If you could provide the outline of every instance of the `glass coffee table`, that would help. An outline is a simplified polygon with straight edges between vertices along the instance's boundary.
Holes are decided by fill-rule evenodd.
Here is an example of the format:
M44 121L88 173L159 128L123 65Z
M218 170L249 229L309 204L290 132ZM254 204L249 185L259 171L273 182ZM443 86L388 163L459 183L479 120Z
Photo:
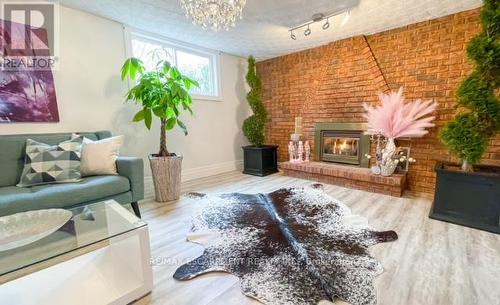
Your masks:
M127 304L143 296L151 291L153 286L149 237L147 224L117 202L111 200L92 204L70 210L73 214L72 218L55 232L33 243L17 248L0 252L0 304L32 305L51 304L49 305Z

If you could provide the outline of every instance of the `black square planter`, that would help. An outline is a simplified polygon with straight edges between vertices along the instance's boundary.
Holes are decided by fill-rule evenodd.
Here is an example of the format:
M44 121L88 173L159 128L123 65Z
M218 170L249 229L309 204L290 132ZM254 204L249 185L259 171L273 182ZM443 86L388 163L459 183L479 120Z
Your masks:
M277 150L278 146L274 145L264 145L259 147L255 146L246 146L242 147L244 154L244 168L243 173L258 176L266 176L278 172L277 157Z
M495 233L500 234L500 167L490 166L475 166L475 172L468 173L455 170L446 169L457 165L446 163L438 163L435 169L437 174L435 196L429 217L435 219L479 229Z

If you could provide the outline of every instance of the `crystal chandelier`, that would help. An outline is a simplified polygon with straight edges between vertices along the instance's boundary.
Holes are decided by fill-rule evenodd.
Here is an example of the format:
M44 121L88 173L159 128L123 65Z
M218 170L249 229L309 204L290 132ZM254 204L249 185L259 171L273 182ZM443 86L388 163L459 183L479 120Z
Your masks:
M234 27L237 19L242 19L242 10L246 3L246 0L180 0L180 3L186 12L186 16L192 19L193 24L201 25L204 28L210 28L215 31L222 29L229 30L230 27Z

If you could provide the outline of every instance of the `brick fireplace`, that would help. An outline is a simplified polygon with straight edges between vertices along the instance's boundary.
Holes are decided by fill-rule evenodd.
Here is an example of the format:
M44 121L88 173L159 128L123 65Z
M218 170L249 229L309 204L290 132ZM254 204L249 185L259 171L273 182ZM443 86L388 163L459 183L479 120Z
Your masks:
M297 165L303 168L302 177L310 176L315 179L321 172L335 175L334 179L347 187L356 184L361 188L376 190L384 186L372 182L396 184L401 181L384 181L383 177L365 175L367 168L324 162L319 162L316 135L316 124L343 123L365 123L363 104L378 104L378 93L398 89L403 86L407 100L424 99L435 99L438 104L435 126L424 138L413 140L411 144L400 141L401 146L411 146L411 155L418 161L411 165L408 173L407 188L413 192L433 194L435 185L434 167L437 160L456 161L440 142L437 136L439 128L456 114L455 92L462 78L470 72L472 67L466 58L466 44L480 31L479 10L475 9L367 36L353 37L308 50L259 62L257 67L262 79L264 102L268 111L267 142L280 145L279 159L282 163L288 159L287 147L290 136L294 131L294 119L302 116L303 123L302 138L309 141L315 161L308 165ZM500 165L500 137L493 139L482 163ZM283 170L299 176L298 171L282 165ZM353 181L350 177L362 177Z
M369 168L369 160L364 155L370 151L370 137L363 134L364 124L356 123L318 123L315 129L315 153L313 161L300 163L288 162L280 162L280 168L284 174L289 176L321 182L390 195L399 197L403 195L406 181L406 174L395 174L390 177L385 177L378 175L373 175Z
M280 167L284 174L289 176L344 186L368 191L381 193L399 197L402 196L405 186L406 178L406 174L396 174L390 177L383 177L379 175L373 175L368 167L370 162L364 155L371 151L370 142L370 137L363 134L366 129L366 124L360 123L316 123L314 131L315 133L315 141L314 158L312 162L297 163L291 162L281 162Z

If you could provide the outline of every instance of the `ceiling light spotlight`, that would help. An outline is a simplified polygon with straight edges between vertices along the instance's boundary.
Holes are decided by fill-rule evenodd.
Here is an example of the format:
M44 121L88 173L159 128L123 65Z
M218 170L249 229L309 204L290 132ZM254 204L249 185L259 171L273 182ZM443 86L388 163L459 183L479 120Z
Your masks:
M305 29L304 34L305 36L309 36L311 34L311 30L308 24L306 31Z
M324 29L322 30L327 30L330 26L330 24L328 18L327 18L325 23L324 23L322 27Z
M290 31L290 37L292 40L296 40L297 39L294 33L292 32L294 31Z
M341 23L341 26L344 26L348 21L350 17L350 10L348 10Z

